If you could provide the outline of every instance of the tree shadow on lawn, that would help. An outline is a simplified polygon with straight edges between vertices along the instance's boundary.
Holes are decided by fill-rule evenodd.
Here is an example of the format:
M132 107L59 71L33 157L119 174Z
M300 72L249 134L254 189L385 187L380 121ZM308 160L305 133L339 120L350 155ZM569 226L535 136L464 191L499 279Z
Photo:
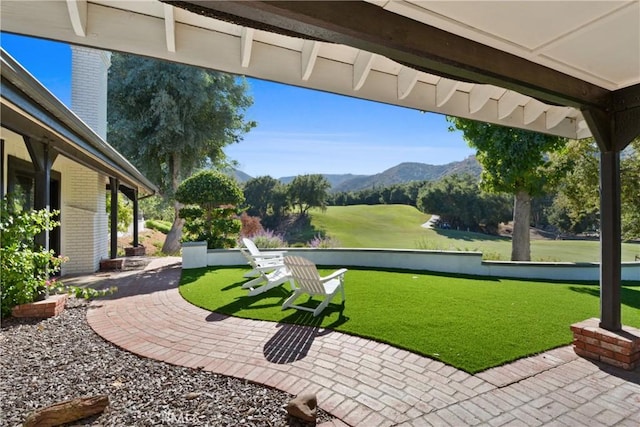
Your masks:
M621 303L626 305L632 308L640 309L640 283L630 285L624 284L624 286L632 286L638 289L631 289L627 287L621 288ZM571 286L569 289L575 292L590 295L597 298L600 298L600 289L591 287Z
M502 241L511 241L510 238L494 235L485 234L476 232L469 232L457 230L435 228L431 229L437 234L449 239L468 242Z

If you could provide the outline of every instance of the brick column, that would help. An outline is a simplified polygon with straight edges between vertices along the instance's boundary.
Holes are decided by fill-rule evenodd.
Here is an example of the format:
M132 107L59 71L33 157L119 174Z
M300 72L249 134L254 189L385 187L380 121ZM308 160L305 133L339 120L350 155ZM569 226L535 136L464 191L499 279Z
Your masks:
M593 318L577 323L571 326L574 335L574 339L573 343L576 354L583 357L601 362L628 370L633 370L640 365L640 330L632 327L624 326L618 331L609 331L599 326L600 320L596 318Z

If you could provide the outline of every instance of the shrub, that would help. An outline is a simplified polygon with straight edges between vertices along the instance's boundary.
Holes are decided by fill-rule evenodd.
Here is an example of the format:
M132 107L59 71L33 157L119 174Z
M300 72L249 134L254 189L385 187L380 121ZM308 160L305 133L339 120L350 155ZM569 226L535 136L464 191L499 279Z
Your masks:
M251 237L260 233L264 233L264 229L261 224L260 218L253 216L248 215L245 211L240 216L240 220L242 224L241 231L240 233L241 237Z
M244 202L244 196L236 181L219 172L209 170L205 170L194 175L182 182L175 193L176 200L186 205L179 213L180 217L185 219L183 241L206 241L209 249L234 247L241 228L241 221L234 218L237 214L236 206Z
M165 234L168 234L172 226L171 222L160 220L146 220L145 223L145 227L161 232Z
M312 248L326 249L331 248L335 248L340 246L340 242L338 240L331 237L316 235L312 240L308 242L308 246Z
M62 292L68 293L85 298L107 294L115 289L100 291L87 288L68 287L55 280L50 280L51 276L60 270L62 264L67 261L66 257L56 256L52 250L47 251L36 246L35 237L42 232L50 231L60 224L52 219L57 215L58 211L36 210L26 211L6 197L0 200L0 251L1 303L0 310L2 317L10 316L12 308L17 305L29 303L48 294Z
M263 232L255 235L251 238L258 248L263 249L271 249L285 247L286 243L283 239L281 235L277 234L270 230L264 230Z

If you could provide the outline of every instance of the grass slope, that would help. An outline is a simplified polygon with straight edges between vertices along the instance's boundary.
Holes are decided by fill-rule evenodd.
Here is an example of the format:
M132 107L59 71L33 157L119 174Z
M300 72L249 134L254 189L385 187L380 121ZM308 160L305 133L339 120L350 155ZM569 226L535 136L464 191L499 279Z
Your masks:
M281 305L290 294L287 284L258 296L248 298L241 288L246 268L210 268L183 271L180 292L186 300L205 309L240 317L287 323L303 324L332 329L381 341L437 359L468 372L473 373L522 357L571 343L570 324L599 315L599 288L595 285L564 284L476 277L460 277L413 272L349 269L345 282L347 302L342 308L339 297L316 319L309 313L289 309L282 312ZM622 289L622 315L624 324L640 328L640 282ZM322 275L333 270L322 270Z
M477 233L454 230L426 229L420 226L432 216L421 213L416 208L405 205L357 205L353 206L331 206L324 212L317 210L311 210L311 222L313 227L338 240L342 247L365 248L432 249L434 250L478 251L483 253L485 259L509 260L511 256L511 239ZM532 261L565 262L598 262L600 258L600 247L598 241L558 240L531 240ZM636 256L640 256L640 244L624 243L622 247L622 261L633 261Z

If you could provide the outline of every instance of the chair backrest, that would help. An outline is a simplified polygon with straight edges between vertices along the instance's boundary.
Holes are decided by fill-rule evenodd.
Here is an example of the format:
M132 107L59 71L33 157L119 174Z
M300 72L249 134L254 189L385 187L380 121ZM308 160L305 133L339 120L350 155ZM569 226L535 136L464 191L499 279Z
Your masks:
M284 256L284 263L288 269L297 286L302 289L311 294L325 294L325 288L320 280L320 276L314 263L304 258L295 256Z
M260 255L260 251L252 240L248 238L243 238L242 240L244 245L249 251L251 255L256 256Z

